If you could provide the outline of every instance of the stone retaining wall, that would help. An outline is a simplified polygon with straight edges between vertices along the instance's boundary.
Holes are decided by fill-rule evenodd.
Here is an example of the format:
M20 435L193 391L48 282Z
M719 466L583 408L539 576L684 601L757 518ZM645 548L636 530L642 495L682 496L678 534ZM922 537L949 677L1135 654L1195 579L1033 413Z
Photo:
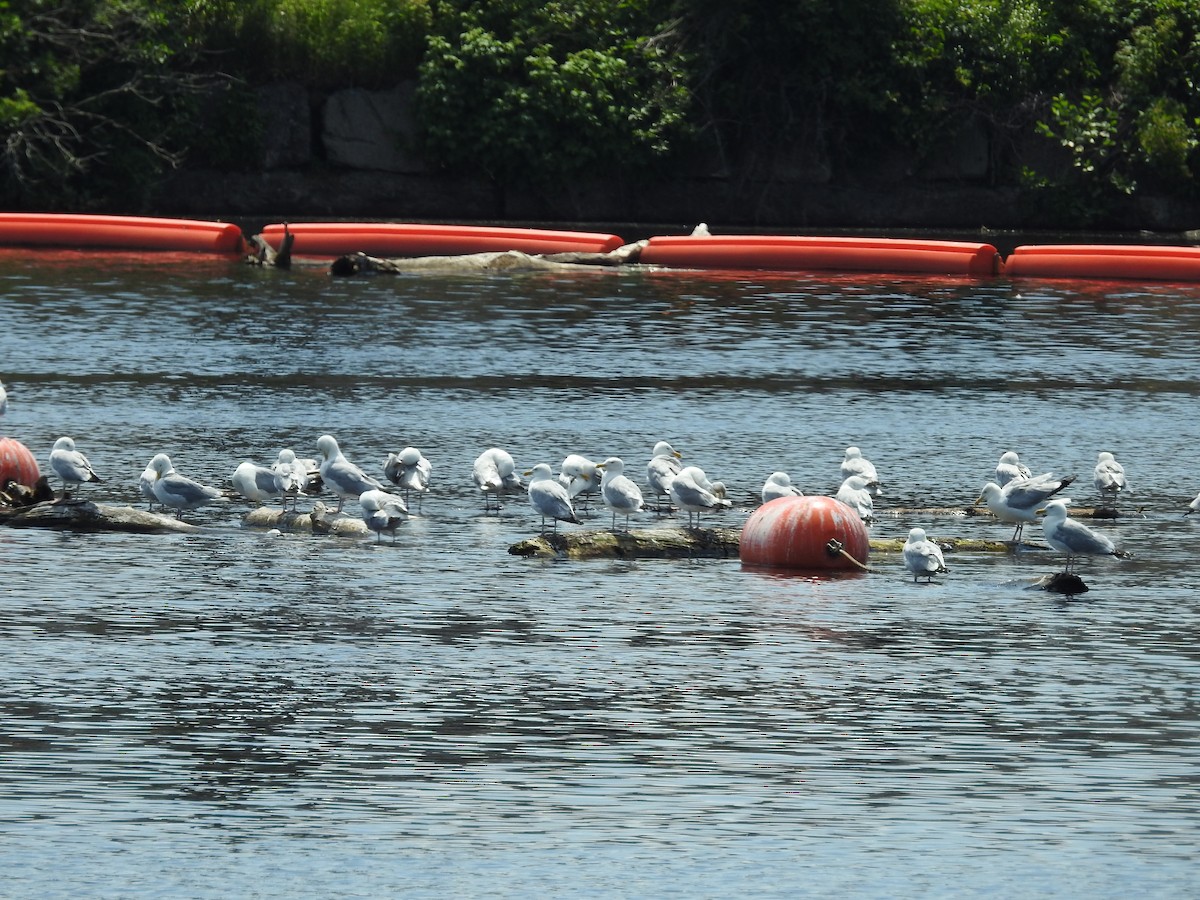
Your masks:
M387 91L345 90L317 97L298 84L272 84L257 91L265 134L258 170L236 172L181 169L165 184L154 208L164 214L252 218L373 218L452 221L593 222L677 223L684 227L702 221L720 227L983 229L1018 229L1029 226L1017 186L988 184L993 174L986 133L974 123L966 123L957 140L918 171L903 156L881 161L873 173L853 183L834 183L828 163L799 151L767 179L747 179L698 164L669 180L643 184L613 174L592 184L580 183L550 196L514 186L498 187L484 178L445 176L417 153L412 105L415 83L409 81ZM1119 228L1179 231L1200 225L1200 208L1169 196L1131 201Z

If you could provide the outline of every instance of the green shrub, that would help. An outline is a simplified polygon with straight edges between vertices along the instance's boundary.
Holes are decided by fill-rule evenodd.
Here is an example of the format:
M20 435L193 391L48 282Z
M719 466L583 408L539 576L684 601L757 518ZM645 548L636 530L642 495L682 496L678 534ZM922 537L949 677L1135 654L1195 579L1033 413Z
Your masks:
M683 57L672 53L669 38L655 31L652 2L538 2L534 0L505 0L442 7L422 65L418 93L419 115L425 131L426 156L451 169L482 172L494 179L553 184L587 173L607 173L619 167L638 169L666 156L683 130L688 97L681 69Z

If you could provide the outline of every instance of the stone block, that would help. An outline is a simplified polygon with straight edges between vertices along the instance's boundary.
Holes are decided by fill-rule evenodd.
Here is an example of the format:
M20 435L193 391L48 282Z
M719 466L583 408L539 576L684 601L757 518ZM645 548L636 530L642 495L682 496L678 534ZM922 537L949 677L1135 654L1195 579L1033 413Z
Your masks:
M329 97L324 108L322 138L326 159L330 164L351 169L403 173L420 173L426 171L425 165L412 148L417 131L412 111L412 101L416 85L412 82L407 82L387 91L373 91L350 89L336 92Z

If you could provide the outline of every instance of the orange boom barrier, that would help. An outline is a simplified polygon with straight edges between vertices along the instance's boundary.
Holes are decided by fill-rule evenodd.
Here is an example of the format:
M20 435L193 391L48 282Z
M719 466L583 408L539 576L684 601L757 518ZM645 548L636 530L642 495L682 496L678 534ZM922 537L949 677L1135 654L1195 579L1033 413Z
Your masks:
M694 235L690 236L657 236L650 238L640 257L642 263L664 266L709 269L822 270L984 276L997 275L1000 268L1000 257L995 247L987 243L876 238L751 235Z
M196 220L132 216L37 213L0 213L0 245L15 246L42 246L79 249L188 251L222 253L242 253L244 246L241 229L234 224Z
M267 225L261 235L277 251L287 230L294 235L293 254L304 256L339 256L360 252L379 257L405 257L459 255L483 252L515 250L530 254L546 254L572 252L606 253L623 245L623 239L616 235L586 232L560 231L530 228L399 223L309 223Z
M1009 276L1189 281L1200 280L1200 247L1137 245L1030 245L1017 247L1005 260L1004 271Z

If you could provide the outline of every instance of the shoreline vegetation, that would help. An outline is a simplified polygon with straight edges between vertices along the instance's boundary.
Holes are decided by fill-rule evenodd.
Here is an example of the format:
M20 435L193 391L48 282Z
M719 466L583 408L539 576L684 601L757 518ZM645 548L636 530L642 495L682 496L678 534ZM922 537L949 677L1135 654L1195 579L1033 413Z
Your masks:
M1192 86L1200 64L1200 7L1188 0L965 0L849 0L840 4L734 5L706 0L532 2L528 0L92 0L51 9L29 0L7 4L0 44L7 65L0 75L0 208L247 217L273 215L449 221L708 222L719 227L1157 231L1186 232L1200 224L1200 96ZM353 157L365 129L382 122L366 157Z

